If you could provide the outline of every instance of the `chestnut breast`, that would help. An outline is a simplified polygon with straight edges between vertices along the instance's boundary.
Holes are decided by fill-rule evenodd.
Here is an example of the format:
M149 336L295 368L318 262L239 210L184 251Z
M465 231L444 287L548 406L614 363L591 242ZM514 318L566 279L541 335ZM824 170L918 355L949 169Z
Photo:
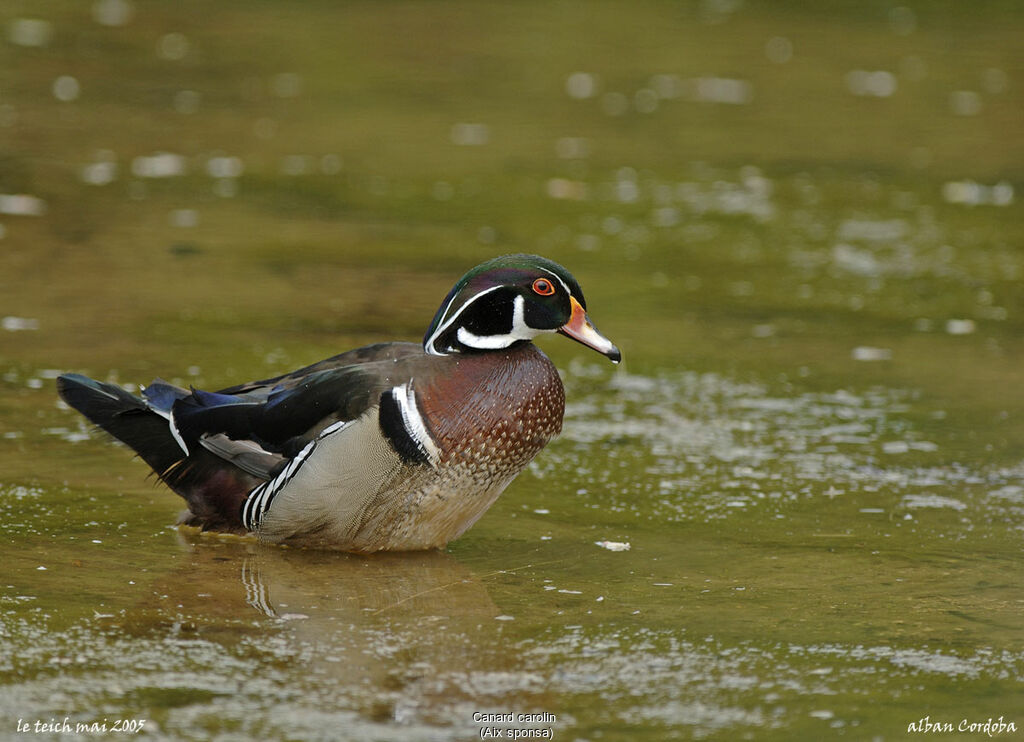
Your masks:
M487 477L516 474L561 430L565 403L564 387L553 363L533 344L528 343L503 351L448 356L443 358L428 379L414 379L418 402L427 426L442 452L440 466L456 466Z

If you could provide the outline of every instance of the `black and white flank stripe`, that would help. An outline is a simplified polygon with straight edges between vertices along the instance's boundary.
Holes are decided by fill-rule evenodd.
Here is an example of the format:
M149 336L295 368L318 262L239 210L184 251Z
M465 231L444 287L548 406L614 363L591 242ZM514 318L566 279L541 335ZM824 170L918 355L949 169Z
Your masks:
M379 408L379 423L382 434L402 460L414 464L424 464L436 467L440 459L440 451L429 431L418 407L412 380L382 393Z
M289 483L296 475L302 466L314 452L319 442L329 435L339 431L351 423L351 421L342 421L325 428L317 438L309 442L274 478L259 485L251 491L242 506L241 518L244 527L251 531L258 530L274 499Z

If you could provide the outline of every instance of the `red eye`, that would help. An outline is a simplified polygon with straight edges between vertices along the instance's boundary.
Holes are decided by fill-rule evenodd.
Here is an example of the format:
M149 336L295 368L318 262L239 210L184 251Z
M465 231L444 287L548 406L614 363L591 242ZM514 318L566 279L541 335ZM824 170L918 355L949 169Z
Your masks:
M555 293L555 288L549 280L542 278L538 278L533 283L532 287L535 293L542 296L549 296Z

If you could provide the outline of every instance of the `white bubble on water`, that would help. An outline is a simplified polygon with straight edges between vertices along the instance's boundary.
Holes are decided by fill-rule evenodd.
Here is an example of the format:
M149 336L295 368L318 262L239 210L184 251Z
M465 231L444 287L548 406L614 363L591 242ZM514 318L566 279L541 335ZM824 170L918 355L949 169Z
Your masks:
M1009 83L1009 78L1006 72L999 68L988 68L982 72L982 85L986 92L993 94L1001 94L1007 90Z
M313 168L312 159L309 155L292 154L284 157L281 162L280 171L283 175L294 176L307 175Z
M55 80L52 86L52 93L57 100L64 102L70 102L75 100L79 97L81 90L80 84L75 77L68 75L62 75Z
M986 205L1001 206L1010 206L1014 201L1015 195L1013 185L1007 181L1001 181L991 186L983 185L971 180L951 181L944 184L942 190L943 199L949 203L960 204L970 206Z
M48 20L29 18L17 18L8 23L8 40L15 45L27 47L43 47L48 45L53 35L53 26Z
M889 10L889 21L890 27L896 35L905 36L912 34L917 29L917 20L916 15L912 9L906 6L897 6Z
M0 327L9 332L30 331L38 330L40 326L39 320L34 318L27 318L15 316L5 316L0 321Z
M488 144L490 140L490 129L487 124L479 123L456 123L452 128L450 132L450 138L453 144L460 146L482 146Z
M948 319L945 326L947 334L954 335L964 335L973 334L976 329L976 323L971 319Z
M900 64L900 75L910 82L918 82L926 78L928 72L927 65L921 57L914 55L909 55L901 59Z
M652 76L649 82L649 87L656 93L659 98L667 100L676 98L681 95L683 87L683 81L679 76L672 74L657 74Z
M436 201L449 201L455 196L455 189L453 185L446 181L438 181L433 184L431 191L431 194Z
M702 77L687 81L685 88L687 97L694 101L733 105L742 105L750 103L753 98L753 88L750 82L740 79L716 77Z
M91 185L104 185L114 182L118 176L118 159L116 153L109 149L97 149L92 158L92 162L82 167L79 176L84 184Z
M336 154L330 153L323 155L320 159L320 171L326 175L335 175L341 171L343 165L342 158Z
M88 185L100 186L108 184L116 180L118 169L116 161L104 160L84 165L80 172L80 178L82 182Z
M271 80L270 88L273 94L280 98L293 98L301 95L303 82L302 77L295 73L288 72L276 74Z
M765 46L765 56L771 62L777 64L784 64L790 61L793 55L793 44L787 37L777 36L770 39Z
M924 508L933 509L942 509L944 508L959 511L965 510L968 506L959 499L932 494L910 494L904 496L900 502L900 505L912 509L920 509Z
M206 164L207 173L212 177L219 178L235 178L241 176L244 171L244 165L242 159L236 156L231 156L218 155L209 158Z
M45 214L47 210L47 204L43 199L26 194L0 194L0 214L5 214L19 216L41 216Z
M993 490L988 493L989 497L1003 499L1016 504L1024 505L1024 486L1016 485L1006 485Z
M191 45L187 37L178 32L172 32L163 35L158 41L157 46L157 55L162 59L170 61L179 61L185 58L190 52Z
M590 156L590 140L579 137L562 137L557 140L555 148L557 156L562 159L581 159Z
M621 203L633 203L639 200L640 196L640 190L638 185L634 180L628 179L620 179L615 182L614 189L615 199Z
M625 95L619 92L609 92L602 96L601 101L601 105L602 109L606 115L615 117L623 115L629 110L629 100Z
M597 93L598 87L598 80L594 75L584 72L574 72L567 77L565 87L567 93L571 98L578 99L585 99L593 97Z
M1014 197L1014 189L1011 183L1005 181L1001 181L990 188L990 203L999 206L1007 206L1013 203Z
M644 88L637 91L634 95L634 106L639 113L648 114L654 113L659 108L659 96L655 91L649 88Z
M865 362L870 362L887 361L892 359L892 350L887 348L874 347L870 346L858 346L853 349L851 353L851 358L856 361Z
M588 191L586 184L582 182L565 178L551 178L546 182L545 187L546 195L550 198L558 200L586 200Z
M680 212L676 207L666 206L655 209L652 213L652 222L654 226L664 228L669 227L673 227L679 224L681 220Z
M127 0L97 0L92 7L93 19L101 25L113 27L124 26L130 21L134 11L132 3Z
M495 243L497 239L497 231L492 226L481 226L477 232L477 240L482 244L490 245Z
M199 225L199 212L194 209L178 209L171 212L169 219L171 225L178 228L193 228Z
M902 239L909 233L910 229L906 221L902 219L846 219L838 227L838 238L845 240L855 240L875 242L890 242Z
M952 92L949 96L949 104L950 108L955 115L967 117L979 115L982 108L982 101L981 97L977 92L969 90L960 90Z
M610 215L601 220L601 229L605 234L614 235L622 233L625 226L625 224L622 218L614 215Z
M883 98L892 96L897 91L898 85L897 78L893 73L883 70L870 71L859 69L849 71L845 78L847 89L854 95L864 97L876 97Z
M256 120L253 124L253 132L256 137L260 139L267 140L271 139L276 135L278 126L277 122L269 117L263 117Z
M132 160L131 169L132 173L138 177L149 178L161 178L181 176L185 173L186 166L184 157L178 154L167 152L157 152L150 155L136 157Z
M201 97L199 93L193 90L182 90L175 94L173 101L174 110L179 113L186 114L196 113L199 108Z

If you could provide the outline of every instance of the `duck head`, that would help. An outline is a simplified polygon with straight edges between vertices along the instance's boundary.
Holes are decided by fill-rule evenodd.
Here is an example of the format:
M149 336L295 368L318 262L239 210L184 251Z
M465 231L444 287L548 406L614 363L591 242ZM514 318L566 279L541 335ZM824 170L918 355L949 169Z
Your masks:
M499 257L475 267L459 280L442 303L424 337L424 350L429 354L440 355L505 349L545 333L561 333L597 351L617 363L622 359L619 349L596 329L587 316L585 299L577 281L563 266L540 256L519 254Z

